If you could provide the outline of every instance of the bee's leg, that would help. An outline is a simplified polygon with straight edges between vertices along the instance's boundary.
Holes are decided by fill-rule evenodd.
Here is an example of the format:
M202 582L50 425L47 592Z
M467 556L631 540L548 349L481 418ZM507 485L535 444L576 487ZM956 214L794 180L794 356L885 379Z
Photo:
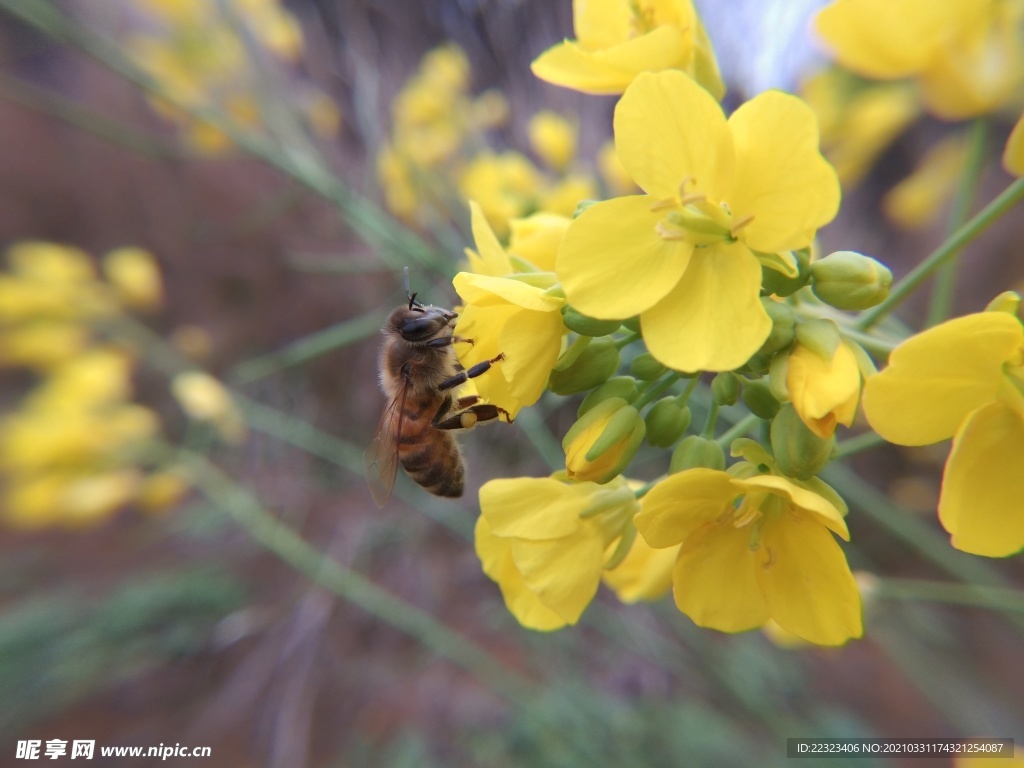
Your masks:
M508 411L492 404L478 403L479 397L473 396L456 400L456 405L464 409L450 415L451 405L451 400L447 399L441 407L431 423L434 428L447 430L470 429L478 423L499 419L502 415L507 423L513 422ZM468 404L463 408L463 401L470 401L474 404Z
M455 343L467 343L471 345L475 344L475 340L464 337L452 335L453 336L444 336L432 339L424 345L431 348L441 348L449 346Z
M504 355L500 354L494 358L475 364L467 370L462 371L440 383L438 387L442 391L456 387L464 383L469 379L474 378L481 375L490 369L491 365L504 359Z

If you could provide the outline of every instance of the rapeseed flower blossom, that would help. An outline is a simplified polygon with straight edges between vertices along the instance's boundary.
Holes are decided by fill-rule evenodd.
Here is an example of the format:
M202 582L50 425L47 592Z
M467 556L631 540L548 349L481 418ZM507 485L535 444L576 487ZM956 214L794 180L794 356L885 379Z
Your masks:
M644 340L651 354L666 366L684 371L733 369L743 364L765 342L772 324L760 300L763 260L773 268L797 269L789 251L809 246L818 228L833 219L841 195L836 174L820 154L814 114L798 98L777 92L763 93L742 106L728 120L712 97L683 73L669 72L639 74L616 106L614 128L617 152L624 166L646 194L617 198L589 206L571 223L559 251L556 268L568 302L583 314L600 319L625 319L639 314Z
M597 592L606 566L614 555L613 543L622 538L637 507L634 493L622 478L604 486L589 482L569 483L555 476L548 478L510 478L489 481L481 487L479 497L481 512L475 531L476 550L486 574L498 583L508 609L524 627L539 630L552 630L576 623Z
M605 570L602 577L605 584L614 592L620 601L627 604L642 601L653 601L661 598L671 589L673 572L678 552L678 547L663 548L659 549L651 547L642 536L635 536L629 551L621 562L614 569Z
M1024 329L1014 313L996 310L972 314L945 322L908 339L891 353L888 367L866 382L862 404L871 427L889 442L907 446L930 445L953 437L953 445L944 470L938 509L940 522L951 535L953 547L970 553L993 557L1008 556L1024 548L1024 516L1020 502L1024 497L1024 477L1019 466L1024 450ZM1018 299L1014 296L1007 306L1016 312Z
M787 631L817 645L840 645L862 634L860 595L843 553L832 534L850 539L841 511L828 498L783 476L760 474L752 464L742 462L727 471L701 468L689 469L662 480L641 499L641 510L634 519L637 529L651 548L679 548L673 571L673 592L677 607L699 625L727 632L738 632L760 627L771 619Z
M961 179L967 160L968 148L966 137L960 133L947 137L928 150L911 175L903 179L884 196L882 206L889 219L904 229L920 229L929 223L943 204L950 200Z
M841 65L865 77L882 80L913 78L918 85L925 105L940 118L955 120L967 118L990 112L1007 102L1021 83L1024 59L1020 38L1024 4L1017 0L837 0L817 14L815 28L832 50Z
M855 354L846 342L840 341L830 357L822 351L797 343L788 355L786 381L791 402L801 420L814 434L823 439L831 438L838 424L850 426L856 413L861 387L861 374Z
M535 60L531 68L536 76L550 83L593 94L620 94L642 71L681 70L694 79L717 99L721 99L725 90L710 42L690 0L573 0L574 28L577 38L555 45Z

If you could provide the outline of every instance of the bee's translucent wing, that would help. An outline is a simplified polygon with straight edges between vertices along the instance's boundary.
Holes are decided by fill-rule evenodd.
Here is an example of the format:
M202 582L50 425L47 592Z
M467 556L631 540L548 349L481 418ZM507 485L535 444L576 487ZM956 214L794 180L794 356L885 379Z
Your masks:
M390 497L396 478L399 463L398 446L402 423L407 384L403 383L400 393L386 407L379 424L373 441L364 453L364 467L371 494L378 507L382 508Z

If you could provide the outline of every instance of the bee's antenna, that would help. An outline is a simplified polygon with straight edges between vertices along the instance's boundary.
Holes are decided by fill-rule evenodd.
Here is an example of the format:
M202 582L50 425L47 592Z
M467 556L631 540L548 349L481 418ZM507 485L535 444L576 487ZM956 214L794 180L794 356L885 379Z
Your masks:
M412 310L417 307L422 306L415 301L417 294L410 291L409 274L409 269L407 265L404 269L404 282L405 290L409 303L409 309Z

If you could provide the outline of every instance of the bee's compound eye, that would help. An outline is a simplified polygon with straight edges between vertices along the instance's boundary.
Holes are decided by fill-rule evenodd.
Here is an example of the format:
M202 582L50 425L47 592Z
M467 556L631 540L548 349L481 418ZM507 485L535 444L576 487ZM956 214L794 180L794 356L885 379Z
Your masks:
M438 328L438 324L435 317L419 317L415 318L408 318L401 323L400 332L403 338L412 341L416 341L429 338L435 334Z

